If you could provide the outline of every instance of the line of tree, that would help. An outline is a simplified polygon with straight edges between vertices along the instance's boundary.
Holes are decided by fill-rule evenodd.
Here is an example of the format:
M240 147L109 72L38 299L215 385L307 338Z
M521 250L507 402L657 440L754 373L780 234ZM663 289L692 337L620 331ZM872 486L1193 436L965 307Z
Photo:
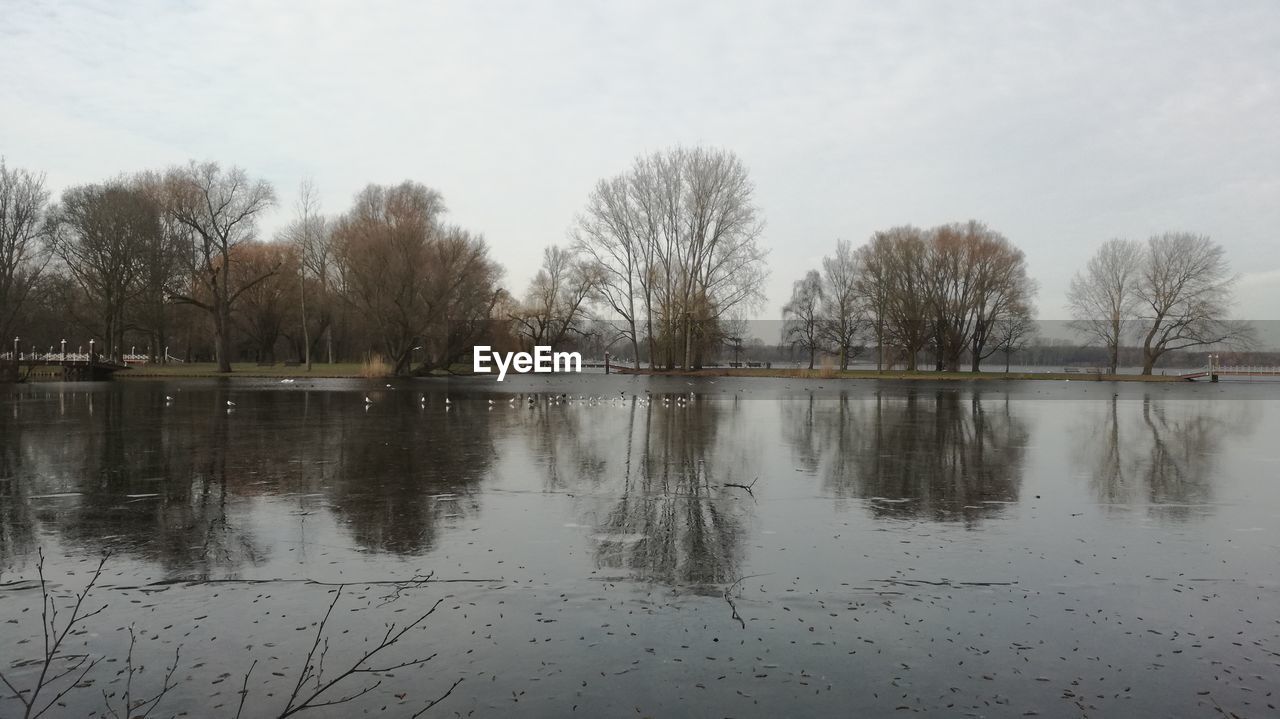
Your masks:
M475 343L511 348L541 344L611 350L624 338L635 366L696 367L718 346L739 314L761 303L766 254L759 241L763 226L747 170L736 154L717 149L677 148L637 158L628 172L597 183L565 246L547 246L540 269L522 296L509 292L482 236L448 223L440 192L411 180L394 186L370 185L356 195L350 208L336 217L323 214L315 187L304 181L291 222L268 241L260 237L259 222L277 202L275 188L240 168L193 162L161 172L146 172L69 188L52 203L42 175L0 165L0 331L52 344L57 336L96 336L104 355L118 359L138 344L154 360L165 360L170 346L182 347L183 359L212 357L226 373L235 359L274 362L281 347L300 362L351 360L376 352L399 374L431 371L464 362Z
M808 355L810 369L820 353L836 354L842 370L863 351L866 340L876 348L877 369L900 363L909 371L917 370L922 352L933 356L936 370L956 371L967 356L972 371L979 371L981 361L1002 350L1007 357L1027 343L1033 332L1035 283L1027 277L1025 255L1002 235L979 222L969 221L924 230L907 225L875 233L867 244L855 249L847 240L838 243L834 254L823 258L821 271L811 270L794 284L792 296L783 308L783 341Z
M95 336L104 354L119 359L133 346L162 362L174 347L183 360L214 358L225 372L235 359L274 363L280 353L298 362L360 360L376 352L399 374L430 372L465 362L475 343L506 350L541 345L620 355L638 367L698 369L726 347L751 343L744 317L760 308L767 274L762 215L747 168L734 153L722 149L678 147L638 156L625 171L597 182L568 232L568 243L545 247L540 268L522 295L509 292L482 235L449 223L442 193L418 182L366 186L341 214L324 215L314 186L304 181L290 222L270 239L260 237L260 221L277 202L275 188L240 168L197 162L68 188L54 201L42 175L0 163L0 337L27 337L21 349L57 346L59 337ZM819 355L832 354L843 370L870 345L878 368L899 365L914 371L927 356L938 370L979 369L983 361L1001 351L1006 361L1033 339L1035 283L1027 277L1025 255L1001 234L975 220L925 229L905 225L877 232L860 248L844 241L796 283L783 311L783 343L806 354L811 368ZM1140 345L1145 374L1163 358L1200 346L1248 348L1251 327L1228 319L1233 281L1222 248L1205 236L1169 232L1146 241L1112 240L1072 282L1069 296L1075 328L1107 348L1112 372L1126 343Z

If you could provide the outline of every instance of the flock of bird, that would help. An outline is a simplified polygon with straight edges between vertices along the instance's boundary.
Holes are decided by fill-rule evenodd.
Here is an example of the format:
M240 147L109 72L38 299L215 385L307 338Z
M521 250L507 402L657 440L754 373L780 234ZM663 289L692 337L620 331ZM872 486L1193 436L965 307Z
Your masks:
M578 405L597 406L604 405L625 406L629 400L626 390L621 390L617 396L597 395L573 395L566 393L520 393L507 397L506 403L509 408L524 405L532 408L540 406ZM696 400L697 396L695 392L691 391L686 394L666 394L659 397L661 406L667 407L685 408ZM633 393L630 397L631 401L642 407L650 407L655 398L647 389L643 394ZM419 406L424 409L429 405L429 399L426 393L419 393ZM377 402L366 392L363 402L367 411ZM442 401L446 411L452 410L453 402L447 394ZM229 399L225 401L227 412L232 412L236 406L235 402ZM501 403L490 397L487 401L489 411ZM166 406L170 406L176 400L173 396L166 394L164 400ZM281 383L291 383L295 380L289 379ZM386 388L394 388L389 383Z

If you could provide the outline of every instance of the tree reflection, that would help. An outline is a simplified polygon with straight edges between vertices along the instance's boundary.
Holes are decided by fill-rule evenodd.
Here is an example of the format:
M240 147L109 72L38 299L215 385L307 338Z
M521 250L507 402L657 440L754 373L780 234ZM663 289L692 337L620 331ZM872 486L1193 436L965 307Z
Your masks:
M228 469L228 454L235 442L227 412L205 405L178 410L159 406L153 394L110 391L70 395L73 414L82 415L75 431L49 446L71 460L64 465L50 465L49 477L68 477L79 496L70 504L53 503L41 511L41 522L56 526L63 537L73 545L131 554L159 564L169 575L200 580L263 561L266 553L252 534L229 517L230 500L247 484L247 478ZM271 462L266 456L253 463Z
M1028 428L1010 409L1007 396L986 400L976 390L967 398L957 391L945 389L925 393L912 389L902 396L852 400L844 393L836 401L811 398L808 402L783 405L783 423L800 465L820 476L827 490L838 498L865 500L874 516L974 522L1000 513L1004 504L1018 500Z
M0 412L0 572L34 551L34 523L24 491L23 462L23 452L18 420L9 412Z
M745 528L751 512L751 499L740 491L723 487L724 482L750 482L746 474L751 462L750 436L738 425L731 431L720 431L727 420L736 425L737 406L709 402L664 405L658 397L651 404L632 400L624 411L593 422L595 432L563 433L554 428L565 422L585 422L589 406L551 407L547 432L535 432L535 448L545 465L549 482L576 482L575 491L592 490L585 513L591 521L597 566L629 571L643 581L696 588L735 581L740 576Z
M387 411L367 414L350 393L321 392L247 391L223 383L212 388L194 388L166 403L163 392L112 387L106 390L27 390L19 418L0 418L0 557L7 563L32 553L36 525L51 527L70 548L125 554L157 565L168 576L194 580L226 576L267 561L270 552L255 522L284 513L304 532L309 515L328 510L359 546L375 551L418 554L432 548L442 519L475 513L477 504L465 488L486 474L494 454L487 419L462 408L420 416L416 398L387 396Z
M1245 431L1252 427L1257 408L1249 402L1232 403L1229 415L1213 404L1165 402L1146 395L1140 403L1113 397L1109 402L1099 403L1100 410L1090 416L1079 433L1077 456L1086 457L1091 488L1099 503L1111 507L1126 507L1143 504L1153 517L1182 522L1202 511L1213 499L1213 480L1222 442L1228 434Z
M435 546L441 524L478 512L479 504L470 488L488 474L495 454L490 427L492 416L473 403L459 403L447 412L441 409L386 408L387 417L373 417L360 410L348 408L335 416L336 471L332 491L331 507L356 542L368 549L403 554L422 554ZM386 397L384 403L409 401L404 397Z

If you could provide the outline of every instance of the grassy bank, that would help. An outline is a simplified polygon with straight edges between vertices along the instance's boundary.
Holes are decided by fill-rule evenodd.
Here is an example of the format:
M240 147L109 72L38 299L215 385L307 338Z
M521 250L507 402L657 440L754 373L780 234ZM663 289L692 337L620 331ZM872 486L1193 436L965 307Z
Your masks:
M333 364L313 363L310 373L305 365L287 366L280 364L260 366L255 363L233 363L231 374L219 372L217 363L175 363L136 366L116 373L115 377L121 379L146 378L197 378L234 376L252 378L284 378L288 377L305 378L360 378L363 367L362 363L337 363Z
M390 367L384 364L354 363L313 363L310 372L304 365L288 366L281 364L262 366L252 363L232 363L232 373L219 373L217 363L177 363L165 365L140 365L115 373L117 379L168 378L209 378L214 377L328 379L365 378L385 378L391 376ZM465 370L468 374L471 368L458 366L455 370L455 375Z
M888 370L878 372L874 370L855 370L841 371L832 369L740 368L716 368L692 371L669 371L618 369L624 373L678 376L733 377L762 377L808 379L880 379L940 381L1030 380L1118 381L1137 382L1179 382L1184 381L1175 374L1146 376L1129 374L1118 375L1085 373L1047 372L1040 373L983 371L977 373L965 371L951 372Z

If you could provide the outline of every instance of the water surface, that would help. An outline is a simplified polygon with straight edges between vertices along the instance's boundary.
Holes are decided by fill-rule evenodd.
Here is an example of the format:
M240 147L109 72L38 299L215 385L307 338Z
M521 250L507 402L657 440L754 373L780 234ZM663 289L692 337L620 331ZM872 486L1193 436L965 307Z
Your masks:
M1280 410L1280 383L1152 384L1095 382L956 383L583 376L446 381L123 381L101 384L31 384L3 390L0 406L0 668L19 684L33 680L34 667L13 665L40 653L35 553L43 549L50 586L64 594L84 585L104 551L111 554L93 598L106 607L75 640L78 651L111 658L64 698L67 717L105 712L102 690L117 691L131 624L147 671L134 681L156 687L180 645L179 684L152 715L234 716L244 675L255 660L244 716L279 714L337 586L344 592L329 623L329 667L338 667L389 622L404 623L444 599L437 612L391 651L391 662L437 654L424 666L353 678L352 690L383 680L371 694L315 716L409 715L461 677L464 681L431 715L738 716L877 715L910 710L934 715L1015 716L1274 714L1280 680ZM430 574L434 580L397 592L391 583Z

